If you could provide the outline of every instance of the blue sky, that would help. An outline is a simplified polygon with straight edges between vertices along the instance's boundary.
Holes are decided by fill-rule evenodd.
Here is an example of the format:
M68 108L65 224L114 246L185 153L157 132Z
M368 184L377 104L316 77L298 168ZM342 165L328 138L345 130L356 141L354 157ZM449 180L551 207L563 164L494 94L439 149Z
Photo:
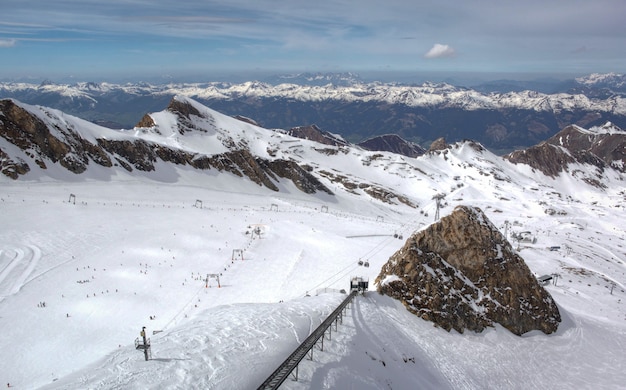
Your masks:
M193 0L166 1L160 0L2 0L0 11L0 79L25 77L46 78L74 77L78 79L98 81L110 79L170 75L176 78L189 76L210 79L212 74L223 73L377 71L400 72L475 72L489 74L583 74L595 72L626 72L626 0L535 0L517 1L495 0L451 1L345 0L341 1L261 0L233 0L227 1Z

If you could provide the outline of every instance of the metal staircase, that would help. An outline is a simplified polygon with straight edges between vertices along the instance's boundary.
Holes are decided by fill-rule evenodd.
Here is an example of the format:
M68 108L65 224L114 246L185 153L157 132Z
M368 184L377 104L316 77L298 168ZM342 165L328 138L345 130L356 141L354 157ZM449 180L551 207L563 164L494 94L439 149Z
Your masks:
M312 349L318 342L321 337L322 347L323 351L323 338L327 330L333 323L338 321L343 318L343 311L350 302L352 301L359 291L353 290L348 296L327 318L321 325L317 327L274 372L268 377L258 389L277 389L295 369L296 371L295 378L297 381L297 368L302 359L311 351L311 360L312 358Z

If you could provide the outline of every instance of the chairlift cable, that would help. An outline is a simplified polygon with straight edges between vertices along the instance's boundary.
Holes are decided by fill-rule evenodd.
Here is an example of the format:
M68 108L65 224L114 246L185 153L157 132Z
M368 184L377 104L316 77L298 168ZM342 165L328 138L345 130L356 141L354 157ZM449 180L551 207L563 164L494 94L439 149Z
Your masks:
M170 320L170 321L165 324L161 329L166 329L180 314L184 311L187 306L191 304L191 303L200 293L205 287L201 286L198 290L185 305L183 305L182 309L177 312Z

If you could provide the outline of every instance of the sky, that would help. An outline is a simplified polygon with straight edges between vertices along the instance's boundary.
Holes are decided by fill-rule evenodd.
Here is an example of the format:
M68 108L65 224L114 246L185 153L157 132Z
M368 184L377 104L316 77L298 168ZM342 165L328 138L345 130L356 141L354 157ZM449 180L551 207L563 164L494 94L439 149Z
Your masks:
M340 0L328 1L231 0L227 1L181 0L176 2L161 0L3 0L0 9L0 78L45 78L74 77L82 80L101 81L109 79L158 76L174 78L195 77L210 79L212 75L233 73L334 72L435 72L501 74L534 74L555 75L615 72L623 74L626 61L626 2L618 0L563 0L514 2L493 0L459 1Z

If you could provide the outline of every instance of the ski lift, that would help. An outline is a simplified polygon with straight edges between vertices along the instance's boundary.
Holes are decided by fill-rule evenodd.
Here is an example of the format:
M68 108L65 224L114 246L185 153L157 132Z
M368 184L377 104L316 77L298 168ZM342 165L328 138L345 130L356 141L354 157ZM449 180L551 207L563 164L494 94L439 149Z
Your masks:
M364 267L369 267L369 262L367 261L365 262L364 263Z
M403 239L403 235L401 234L399 234L397 238L401 240Z
M363 294L368 290L369 279L365 279L362 277L352 277L350 281L350 290L351 292L355 291L359 292Z
M359 260L358 263L359 266L363 266L363 264L364 264L362 260Z
M393 237L396 238L398 238L398 233L394 233Z

